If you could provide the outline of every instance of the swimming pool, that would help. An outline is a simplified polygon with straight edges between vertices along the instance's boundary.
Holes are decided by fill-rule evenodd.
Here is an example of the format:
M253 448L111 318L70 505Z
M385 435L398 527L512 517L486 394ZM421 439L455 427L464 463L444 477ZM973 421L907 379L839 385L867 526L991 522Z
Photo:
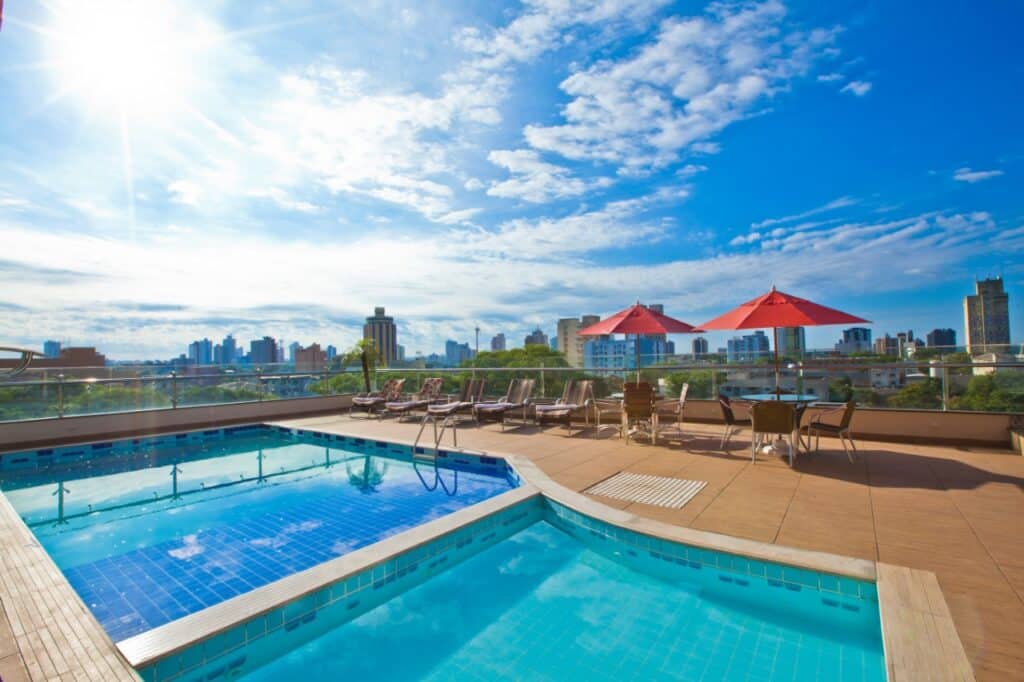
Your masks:
M410 680L472 679L615 680L828 680L874 682L886 679L877 598L871 583L665 542L603 524L550 501L517 504L527 512L526 527L489 545L498 522L464 530L438 552L425 548L400 567L423 566L419 576L406 575L393 582L380 573L381 593L374 595L376 579L364 585L349 585L310 599L304 608L266 614L199 646L141 671L144 679L186 681L236 679L258 682L292 678ZM467 552L464 547L476 537L478 549Z
M115 642L136 635L510 490L519 483L502 460L443 452L438 465L413 465L410 448L377 441L259 425L8 454L0 459L0 488L84 601Z

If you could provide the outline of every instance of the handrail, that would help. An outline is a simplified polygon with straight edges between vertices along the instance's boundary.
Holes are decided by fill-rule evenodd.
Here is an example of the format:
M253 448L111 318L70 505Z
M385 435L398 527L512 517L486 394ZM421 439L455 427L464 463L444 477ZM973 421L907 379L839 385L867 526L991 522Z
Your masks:
M253 371L234 371L221 373L136 375L107 377L74 377L46 370L42 380L24 375L13 381L0 381L0 391L16 391L0 395L0 422L7 423L80 414L110 414L198 406L235 404L344 394L362 389L362 372L357 368L334 369L270 374L258 367ZM957 382L964 386L963 375L999 370L1024 373L1024 361L945 361L929 359L880 362L875 359L836 358L788 362L782 371L784 376L802 381L821 381L832 377L855 374L853 389L889 391L888 378L876 379L872 372L897 372L904 376L924 375L942 382L941 403L945 409L956 398ZM579 367L464 367L453 368L388 367L375 369L373 376L381 378L398 374L416 377L437 376L460 379L472 373L499 373L505 376L539 375L541 387L548 380L585 375L615 379L635 370L631 368ZM680 362L642 367L642 371L654 375L666 375L678 372L709 372L712 377L712 398L724 381L759 381L772 370L771 365L760 363L720 363ZM129 392L89 404L87 388L92 386L119 386L128 389L147 389L151 393ZM342 376L352 378L352 389L331 386L332 380ZM193 389L223 389L220 394L192 393ZM874 386L879 381L887 385Z

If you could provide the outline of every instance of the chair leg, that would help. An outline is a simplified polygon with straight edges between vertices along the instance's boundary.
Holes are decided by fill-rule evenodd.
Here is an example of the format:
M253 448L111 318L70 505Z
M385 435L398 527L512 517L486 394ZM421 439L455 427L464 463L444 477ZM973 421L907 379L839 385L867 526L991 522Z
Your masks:
M851 438L848 432L840 432L838 436L850 463L854 463L855 459L854 455L855 449L853 453L848 446L847 441L849 445L855 447Z
M760 435L756 434L752 434L752 445L751 443L752 451L752 464L756 464L756 456L757 450L760 444Z
M792 434L790 434L788 443L789 447L789 464L791 468L794 466L795 455L796 453L794 445L793 438Z

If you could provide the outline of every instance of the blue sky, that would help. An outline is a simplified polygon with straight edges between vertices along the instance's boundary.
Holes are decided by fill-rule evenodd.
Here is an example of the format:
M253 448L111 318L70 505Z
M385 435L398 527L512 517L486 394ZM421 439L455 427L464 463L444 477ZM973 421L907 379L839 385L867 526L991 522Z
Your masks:
M977 275L1004 274L1011 297L1013 340L1024 338L1024 241L1022 100L1023 53L1014 31L1024 23L1024 6L1014 2L981 3L966 13L955 3L765 2L700 4L637 0L436 3L198 2L36 2L8 2L0 42L0 280L0 341L37 347L48 337L99 346L117 359L169 357L197 337L262 336L348 346L360 333L361 318L381 304L397 317L407 353L439 351L445 339L469 340L477 323L484 339L501 330L515 343L536 324L551 332L558 317L615 311L637 300L665 303L667 312L695 325L775 285L873 320L875 333L953 327L962 341L962 300ZM809 329L809 345L830 345L839 328Z

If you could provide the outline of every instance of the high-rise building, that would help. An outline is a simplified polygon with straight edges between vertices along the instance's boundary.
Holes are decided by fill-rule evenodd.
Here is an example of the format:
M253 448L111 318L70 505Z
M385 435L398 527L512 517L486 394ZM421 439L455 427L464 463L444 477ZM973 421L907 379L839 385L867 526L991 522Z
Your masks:
M954 348L956 345L956 331L950 328L942 329L933 329L933 330L926 335L926 345L929 347L939 347Z
M708 354L709 346L707 339L702 337L698 337L692 340L692 352L695 359L698 359Z
M587 339L578 335L579 330L600 322L600 317L596 315L583 315L580 319L574 318L563 318L558 320L555 341L555 348L564 354L569 365L581 368L584 364L584 344Z
M446 364L453 367L458 367L465 361L473 358L473 352L468 343L461 343L451 340L447 340L445 347L445 352Z
M391 365L397 358L397 339L396 326L392 317L386 316L384 307L375 307L374 315L366 318L363 330L364 339L373 340L381 360L381 364L385 366Z
M805 331L803 327L786 327L778 329L778 333L779 355L789 357L802 358L806 351Z
M396 344L396 357L399 362L404 362L406 358L405 347L401 344Z
M337 355L337 348L333 345L328 345L326 349L326 354L327 360L333 360Z
M892 337L887 333L882 337L876 339L874 343L874 352L879 355L890 356L900 356L900 340L896 337Z
M276 340L268 335L259 340L254 340L250 342L249 362L252 364L270 364L275 362L278 355L278 349Z
M224 359L223 348L222 344L216 344L213 348L213 364L219 365L222 364L226 364Z
M504 333L499 333L492 337L490 346L492 351L506 351L506 339Z
M207 338L191 342L188 347L188 360L190 364L197 365L208 365L213 363L213 343Z
M285 347L283 339L278 339L276 345L276 351L275 362L280 364L285 362Z
M637 338L632 335L622 340L616 340L610 336L596 336L584 342L584 366L589 369L636 369ZM639 340L640 360L641 367L660 363L668 359L674 352L674 344L654 336L641 336Z
M295 351L293 360L296 372L311 372L323 370L327 362L327 353L321 349L318 343L313 343L307 348L298 347Z
M548 346L548 337L539 327L525 337L524 342L524 346L533 345L537 345Z
M223 340L221 344L221 359L220 363L225 364L231 364L237 361L238 351L239 349L236 341L230 333Z
M61 345L60 341L49 340L45 341L43 346L45 358L55 358L59 357L61 349Z
M768 338L763 331L758 330L754 334L735 337L727 341L726 353L728 362L752 362L770 355L770 348Z
M842 340L835 344L835 350L841 354L846 355L858 352L870 352L872 349L872 333L869 328L859 327L852 327L842 331Z
M289 344L288 349L288 362L293 363L296 361L296 354L298 350L302 348L301 344L296 341Z
M1006 352L1010 341L1008 294L1004 291L1002 277L975 281L976 293L965 297L964 302L966 344L968 353Z

